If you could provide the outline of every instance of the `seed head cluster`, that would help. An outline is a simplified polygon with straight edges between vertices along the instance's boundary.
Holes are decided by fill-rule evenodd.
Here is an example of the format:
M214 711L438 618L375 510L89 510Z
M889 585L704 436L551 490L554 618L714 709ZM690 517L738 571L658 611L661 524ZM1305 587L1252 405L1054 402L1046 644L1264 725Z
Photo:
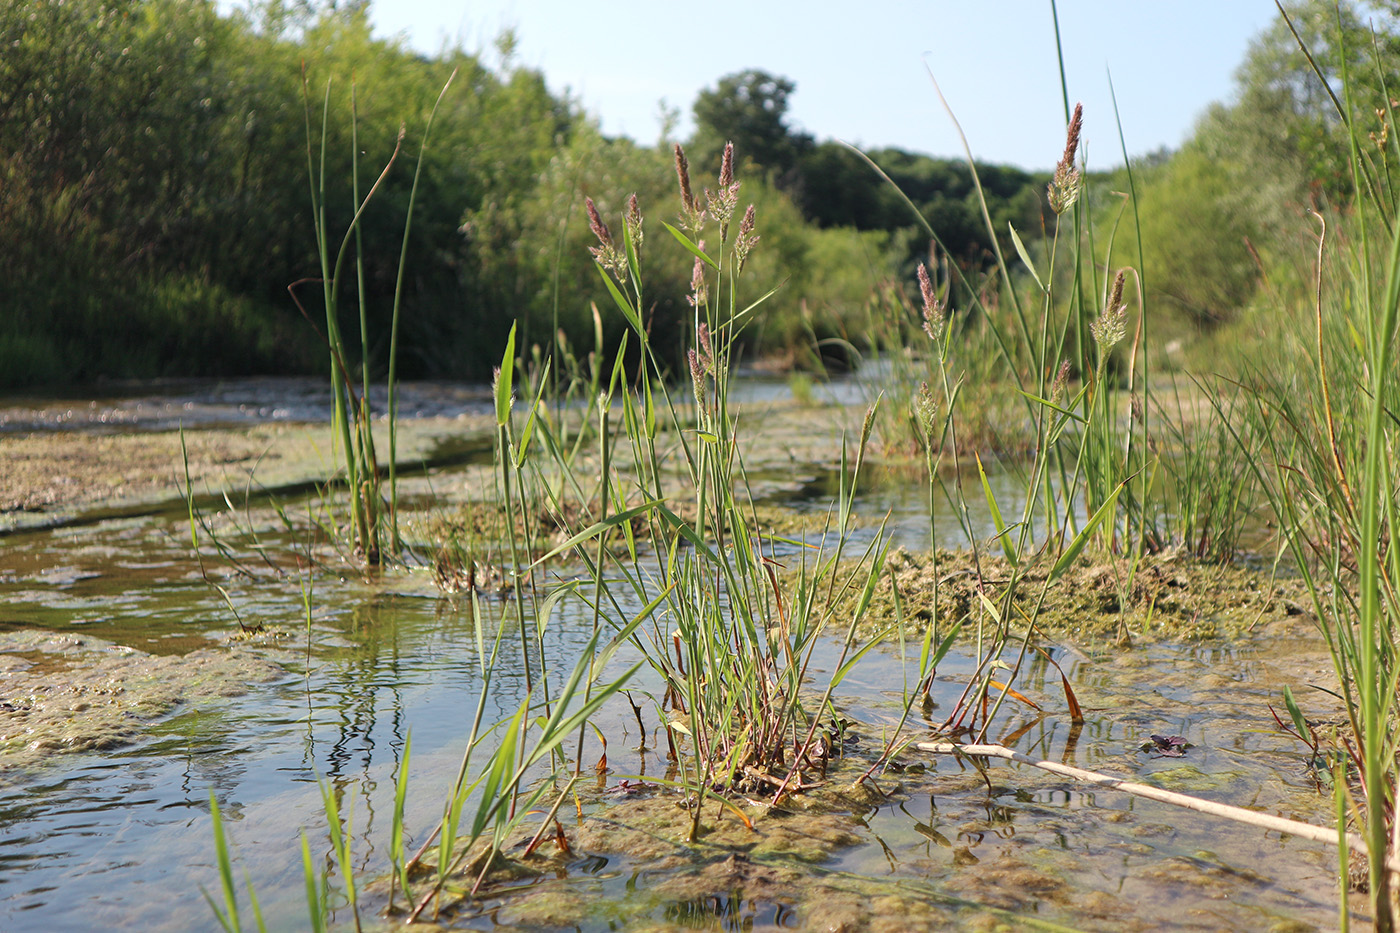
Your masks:
M1082 104L1076 104L1066 135L1066 146L1047 191L1050 207L1057 215L1069 210L1077 200L1082 184L1081 172L1075 165L1077 153L1079 147L1083 112Z
M1122 298L1126 269L1120 269L1117 274L1107 302L1098 317L1090 323L1091 333L1098 347L1101 359L1105 357L1126 335L1126 317L1127 307Z
M612 273L619 281L625 280L627 273L627 259L624 251L618 248L607 225L603 221L592 198L586 198L585 207L589 220L591 230L599 242L598 246L589 248L596 261L605 269ZM640 231L640 215L639 212L637 230ZM635 202L635 194L632 200Z

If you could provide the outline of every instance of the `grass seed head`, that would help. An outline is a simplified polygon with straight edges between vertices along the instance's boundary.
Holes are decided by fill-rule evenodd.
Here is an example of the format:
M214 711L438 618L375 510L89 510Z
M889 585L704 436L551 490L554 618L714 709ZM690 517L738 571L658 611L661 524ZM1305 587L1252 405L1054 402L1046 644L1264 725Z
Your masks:
M688 160L680 144L674 144L675 165L682 204L681 221L680 226L694 237L698 237L703 228L706 215L698 206L691 187Z
M706 395L706 367L699 354L694 348L687 351L687 357L692 381L697 417L703 426L706 413L705 403Z
M1071 366L1069 359L1064 359L1058 368L1051 387L1050 398L1052 403L1059 404L1066 396Z
M693 307L698 308L705 304L708 296L708 287L703 260L697 256L694 260L691 285L692 294L686 299ZM703 240L699 245L702 251L704 247ZM706 325L702 324L699 326L703 329ZM702 332L702 341L705 339Z
M637 194L633 193L628 197L626 217L627 232L631 240L633 251L639 254L643 240L643 233L642 229L643 219L641 214Z
M1092 335L1099 348L1100 357L1104 358L1126 335L1126 305L1122 301L1122 296L1126 270L1121 268L1117 274L1108 300L1099 316L1090 325Z
M713 194L707 187L705 191L709 212L721 225L721 241L727 240L728 226L737 204L737 196L741 184L733 179L733 145L731 141L725 146L719 178L719 190Z
M617 249L609 229L602 219L592 198L586 198L585 205L591 230L601 245L588 248L597 262L612 273L620 281L626 277L627 263L625 255Z
M601 218L593 200L590 196L584 201L590 224L590 229L603 247L613 247L613 240L609 229L606 224Z
M945 304L939 300L929 272L925 264L919 263L917 273L923 305L923 329L933 342L941 348L945 318Z
M938 402L927 382L923 381L920 385L919 391L913 401L914 413L924 433L929 439L930 444L934 443L933 430L936 424L939 410Z
M683 208L686 214L693 214L697 210L691 188L688 167L688 160L681 145L677 143L674 147L675 165Z
M1069 210L1078 198L1082 181L1081 173L1075 166L1076 157L1079 146L1082 127L1082 104L1077 104L1066 132L1066 146L1047 191L1050 206L1057 215Z
M741 222L735 246L735 255L738 271L742 272L744 265L749 254L760 238L754 231L756 219L756 207L751 203L747 208Z

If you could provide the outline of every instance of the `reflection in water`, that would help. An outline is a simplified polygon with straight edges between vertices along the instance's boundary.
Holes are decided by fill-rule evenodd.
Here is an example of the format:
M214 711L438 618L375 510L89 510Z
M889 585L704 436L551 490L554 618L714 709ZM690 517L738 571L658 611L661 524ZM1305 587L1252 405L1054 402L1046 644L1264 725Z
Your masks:
M711 896L670 904L662 913L663 918L685 928L730 931L748 931L756 928L787 928L797 926L791 907L780 903L768 903L732 896Z

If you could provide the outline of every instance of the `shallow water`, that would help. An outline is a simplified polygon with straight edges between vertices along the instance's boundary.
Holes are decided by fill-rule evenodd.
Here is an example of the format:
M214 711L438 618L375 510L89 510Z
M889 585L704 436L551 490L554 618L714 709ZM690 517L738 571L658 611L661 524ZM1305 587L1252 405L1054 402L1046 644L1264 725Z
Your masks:
M457 766L481 684L470 604L438 594L423 571L365 580L348 573L299 571L295 556L327 558L323 545L286 533L269 514L254 511L246 520L284 575L253 557L252 537L229 532L253 575L240 578L215 556L209 563L242 617L282 630L287 638L237 649L265 653L286 667L284 679L175 711L123 748L59 756L23 774L0 774L0 930L196 930L216 926L198 890L218 891L208 801L212 789L224 814L240 879L247 872L273 930L305 927L299 841L304 830L316 855L330 858L317 782L329 780L352 815L359 870L383 871L396 771L412 733L411 843L424 839ZM1308 844L997 762L984 778L963 762L905 753L879 781L889 797L862 812L861 840L817 867L828 888L758 899L718 889L702 897L668 899L655 893L665 874L632 856L583 853L534 891L559 890L578 903L565 928L800 928L818 918L834 884L864 905L857 924L899 930L898 922L977 926L980 904L1090 929L1326 929L1335 924L1333 852ZM1280 697L1278 660L1299 648L1287 643L1054 652L1090 717L1080 730L1069 726L1057 673L1039 662L1016 685L1049 712L1040 714L1009 700L992 733L1028 753L1315 822L1327 822L1328 803L1314 794L1302 747L1277 734L1266 706ZM200 576L182 520L156 515L13 535L0 542L0 630L40 628L111 641L156 654L178 654L227 640L238 629L222 599ZM863 723L861 749L871 749L899 715L908 667L890 650L870 654L840 688L842 714ZM913 547L929 542L924 494L898 483L874 488L859 505L863 515L892 511L892 527ZM640 758L630 711L602 716L613 783L624 774L665 770L655 753ZM565 604L546 634L548 657L557 670L573 664L588 640L590 616L580 604ZM489 721L511 714L525 693L519 662L507 651L486 708ZM972 658L955 650L940 669L932 721L941 721L961 692ZM1183 735L1192 745L1185 758L1155 758L1138 747L1153 733ZM485 929L521 922L509 902L494 902L459 925ZM485 600L488 630L510 615L509 606ZM821 509L827 480L817 471L806 504ZM839 662L830 644L815 663L829 671ZM163 409L131 417L160 425L170 414ZM194 393L212 408L246 403ZM159 404L183 409L189 396L176 393ZM973 520L979 538L992 532L983 514ZM950 515L939 522L962 540Z
M160 431L280 422L329 422L333 398L327 380L308 377L187 379L110 383L97 394L85 389L80 397L6 396L0 406L0 432L71 431L113 432ZM406 419L488 412L493 404L488 386L448 382L402 382L398 394L399 414ZM380 384L370 389L371 409L376 413L387 411L387 390Z

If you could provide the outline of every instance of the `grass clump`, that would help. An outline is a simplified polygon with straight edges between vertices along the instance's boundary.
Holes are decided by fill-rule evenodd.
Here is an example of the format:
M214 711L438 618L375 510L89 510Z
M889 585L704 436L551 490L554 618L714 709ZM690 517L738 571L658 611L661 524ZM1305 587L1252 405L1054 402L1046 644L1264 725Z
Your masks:
M692 806L691 838L698 830L703 796L748 788L777 795L801 783L799 772L821 758L819 729L831 692L871 642L853 635L865 608L858 602L848 619L833 615L837 593L873 590L884 548L874 543L856 572L846 576L837 569L849 533L852 497L870 435L873 410L842 462L843 481L826 533L813 541L786 540L763 531L747 481L743 419L730 400L730 386L741 335L772 292L749 287L744 271L761 240L756 210L751 204L740 215L732 145L725 148L716 189L696 197L684 150L674 149L681 215L660 234L681 244L692 259L687 393L671 390L662 356L654 351L642 313L646 303L642 273L643 219L637 198L630 198L618 238L589 201L595 263L638 345L642 369L631 384L619 368L598 407L602 500L614 515L634 513L647 524L648 549L629 533L623 553L583 552L600 624L628 597L656 607L651 621L634 641L664 685L655 703ZM817 642L831 628L845 632L837 670L818 698L804 684ZM610 465L625 458L635 472L625 484ZM616 436L606 428L614 405L620 406L621 430ZM783 580L778 572L789 562L797 567L796 579ZM673 457L680 465L679 481L664 466ZM634 496L645 500L637 509L623 509Z
M1237 433L1264 495L1281 524L1283 541L1309 592L1336 671L1347 720L1329 761L1335 768L1339 834L1354 823L1366 841L1366 880L1375 930L1390 931L1396 926L1395 841L1396 784L1400 763L1400 553L1393 545L1397 520L1395 490L1400 487L1400 464L1395 455L1400 433L1394 414L1400 407L1400 370L1396 346L1400 307L1400 219L1390 175L1400 156L1395 138L1369 136L1352 118L1368 80L1356 71L1355 51L1343 40L1331 49L1340 77L1336 94L1328 90L1347 139L1354 204L1341 217L1318 216L1310 321L1292 334L1291 350L1298 368L1256 369L1243 377L1249 395ZM1347 927L1348 850L1344 843L1340 863L1342 926ZM1316 740L1290 696L1289 705L1298 734ZM1320 80L1325 80L1318 62L1300 36L1297 41ZM1384 65L1377 57L1370 80L1383 79ZM1393 120L1388 100L1377 113ZM1338 35L1345 35L1338 10ZM1299 35L1287 13L1284 21Z

